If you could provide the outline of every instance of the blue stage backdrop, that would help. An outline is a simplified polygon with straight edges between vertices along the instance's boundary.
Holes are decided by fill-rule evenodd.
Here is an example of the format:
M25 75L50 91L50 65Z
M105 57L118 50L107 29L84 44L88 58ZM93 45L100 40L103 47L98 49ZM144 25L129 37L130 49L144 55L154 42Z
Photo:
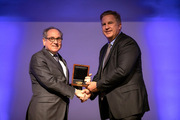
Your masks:
M0 75L1 84L0 91L0 116L1 120L22 120L24 119L27 107L32 94L31 89L31 84L28 72L29 62L32 54L36 52L42 48L42 33L43 29L49 26L55 26L61 29L64 34L63 46L59 53L67 60L71 75L72 73L72 68L73 64L86 64L90 65L90 72L94 75L96 72L98 64L98 56L100 48L106 41L105 37L102 34L99 22L71 22L48 23L40 22L0 22L1 30L1 44ZM169 22L154 21L150 22L124 22L122 31L130 35L137 41L141 48L142 54L143 67L144 77L148 92L151 111L145 114L143 120L175 120L180 117L178 111L180 104L179 102L180 98L179 90L180 57L179 53L180 43L179 39L180 29L180 22L168 21ZM99 118L98 104L97 99L94 102L89 100L85 103L81 103L76 97L71 102L69 116L70 120L77 119L84 119L88 118L90 120ZM83 114L78 116L77 114Z
M90 65L90 72L95 76L98 66L98 62L99 50L107 41L102 33L99 18L93 19L92 16L99 17L100 13L108 9L116 10L122 14L122 31L135 39L141 48L144 78L147 89L149 100L151 110L144 115L143 120L180 120L179 107L180 109L180 86L180 53L179 55L180 47L180 12L179 8L180 2L177 0L137 0L137 3L132 0L127 0L130 2L119 2L116 0L112 7L108 1L101 3L103 1L94 2L94 6L88 2L88 4L83 1L75 4L67 0L66 2L60 2L56 1L56 5L49 1L41 7L41 2L30 3L30 2L25 3L23 0L18 0L15 2L8 0L1 0L0 5L0 58L0 120L25 120L26 112L32 94L31 85L31 81L28 73L29 71L29 63L32 55L43 48L42 39L42 31L47 27L54 26L60 29L64 34L63 46L59 53L66 59L71 76L73 64L79 64ZM89 100L82 104L76 96L70 103L69 116L69 120L100 120L98 105L98 100L91 101ZM51 7L47 13L45 10L49 4ZM97 6L104 6L104 8L98 9L96 13ZM62 21L57 18L63 16ZM29 9L32 5L35 10ZM59 8L59 15L56 8ZM142 10L147 7L146 11ZM88 9L84 9L86 5ZM80 11L80 15L76 14ZM135 5L136 9L132 7ZM141 16L146 15L145 18ZM67 9L68 7L72 9Z

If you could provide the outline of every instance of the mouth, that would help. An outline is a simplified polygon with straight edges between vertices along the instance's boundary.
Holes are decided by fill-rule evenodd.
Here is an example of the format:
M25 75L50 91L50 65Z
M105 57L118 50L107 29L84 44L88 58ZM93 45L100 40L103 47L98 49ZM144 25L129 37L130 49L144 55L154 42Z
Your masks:
M52 47L58 47L58 45L52 45Z
M60 46L56 45L51 46L54 48L58 48Z
M105 35L106 33L107 35L112 33L110 32L112 31L105 31Z
M52 47L59 47L61 45L57 44L52 44Z
M110 30L106 31L104 32L106 33L110 33L112 31Z

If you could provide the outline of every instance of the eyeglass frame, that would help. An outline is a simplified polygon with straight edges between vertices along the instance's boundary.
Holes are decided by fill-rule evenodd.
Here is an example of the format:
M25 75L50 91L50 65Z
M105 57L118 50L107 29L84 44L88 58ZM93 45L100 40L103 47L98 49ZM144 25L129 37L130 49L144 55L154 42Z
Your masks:
M48 40L52 43L56 41L55 40L60 43L63 39L61 37L53 38L55 37L51 37L47 38L49 37L44 38Z

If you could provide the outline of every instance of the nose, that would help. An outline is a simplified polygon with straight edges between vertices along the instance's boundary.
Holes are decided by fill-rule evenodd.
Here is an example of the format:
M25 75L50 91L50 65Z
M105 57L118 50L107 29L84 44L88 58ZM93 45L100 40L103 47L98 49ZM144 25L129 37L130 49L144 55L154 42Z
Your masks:
M55 38L54 43L56 43L57 45L58 41L57 38L56 40Z
M105 29L108 29L109 27L109 25L107 23L105 26Z

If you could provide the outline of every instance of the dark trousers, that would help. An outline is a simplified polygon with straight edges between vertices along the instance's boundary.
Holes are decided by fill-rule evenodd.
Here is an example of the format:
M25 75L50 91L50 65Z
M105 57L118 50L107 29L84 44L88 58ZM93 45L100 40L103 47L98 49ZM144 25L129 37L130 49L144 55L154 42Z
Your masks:
M100 109L104 109L105 111L104 110L102 114L101 112L101 120L107 120L107 118L110 118L110 120L141 120L141 119L144 114L144 113L133 115L125 118L119 119L115 119L112 114L110 110L108 105L107 98L104 96L102 101L101 102L100 107L104 107ZM102 104L104 105L101 105Z
M110 120L141 120L142 117L144 113L143 114L139 114L131 116L125 118L119 119L115 119L110 112L111 116L110 114Z

